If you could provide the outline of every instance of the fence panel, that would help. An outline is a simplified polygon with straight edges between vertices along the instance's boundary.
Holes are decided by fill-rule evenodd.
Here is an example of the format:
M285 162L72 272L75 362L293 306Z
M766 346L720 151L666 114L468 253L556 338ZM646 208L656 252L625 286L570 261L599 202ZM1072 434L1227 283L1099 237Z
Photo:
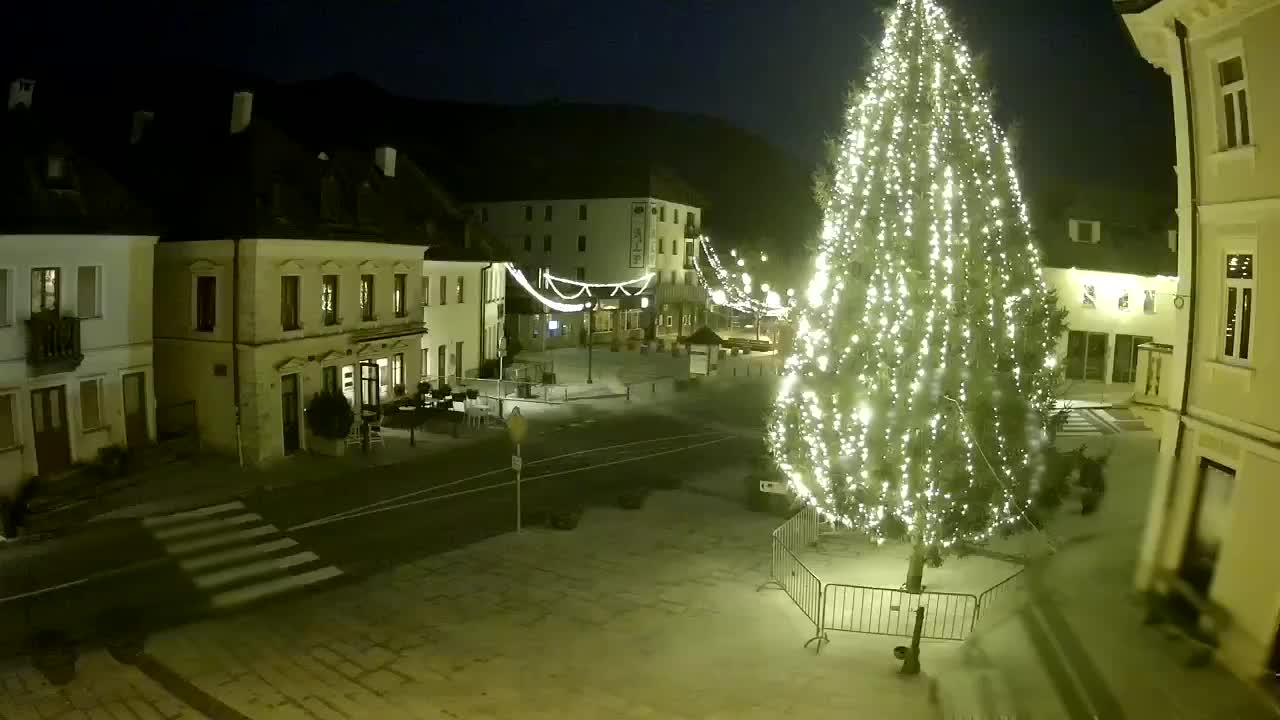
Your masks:
M779 538L775 536L772 543L772 555L770 571L772 581L782 589L814 624L816 629L820 627L822 600L822 582L791 550L784 546Z
M785 522L774 531L774 537L780 540L788 549L797 550L803 547L815 545L818 540L818 516L813 506L806 506L794 514Z
M975 614L975 625L988 620L1017 606L1019 602L1020 595L1027 587L1027 570L1023 568L1005 580L982 593L978 598Z
M922 638L942 640L964 640L971 631L978 602L974 595L930 592L916 594L890 589L827 583L823 591L822 629L860 633L910 637L913 632L916 607L926 608Z

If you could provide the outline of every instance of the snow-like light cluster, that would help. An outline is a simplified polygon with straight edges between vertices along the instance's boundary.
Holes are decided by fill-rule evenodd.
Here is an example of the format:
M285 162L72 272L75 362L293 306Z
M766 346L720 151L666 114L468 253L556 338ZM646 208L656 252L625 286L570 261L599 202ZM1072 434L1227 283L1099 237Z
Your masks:
M1056 312L1044 280L1007 142L992 118L990 99L973 74L973 59L934 0L899 0L889 19L868 83L849 109L811 281L795 314L796 343L786 366L769 433L773 456L795 490L828 516L882 540L907 532L919 545L947 547L958 541L980 542L1021 519L1028 498L1043 472L1044 430L1054 384L1054 343L1047 318Z
M730 256L735 259L738 270L733 272L726 270L708 237L700 236L697 244L701 251L694 253L693 260L694 269L701 284L707 289L709 297L714 304L759 317L786 317L790 309L790 302L784 303L778 293L770 291L768 282L758 286L759 293L752 292L758 287L753 285L752 275L747 271L745 258L739 257L736 250L730 250ZM707 263L710 267L710 277L704 269L700 257L702 253L706 255ZM768 263L768 254L760 253L760 263Z

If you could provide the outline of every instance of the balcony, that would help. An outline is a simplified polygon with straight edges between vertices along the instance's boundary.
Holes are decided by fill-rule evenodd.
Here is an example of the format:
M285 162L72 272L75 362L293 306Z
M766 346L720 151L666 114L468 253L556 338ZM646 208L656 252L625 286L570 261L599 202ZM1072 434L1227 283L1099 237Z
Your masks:
M33 373L37 375L43 375L71 371L78 367L83 359L81 344L80 319L76 317L59 315L56 311L45 311L33 315L27 320L28 334L28 346L27 359Z

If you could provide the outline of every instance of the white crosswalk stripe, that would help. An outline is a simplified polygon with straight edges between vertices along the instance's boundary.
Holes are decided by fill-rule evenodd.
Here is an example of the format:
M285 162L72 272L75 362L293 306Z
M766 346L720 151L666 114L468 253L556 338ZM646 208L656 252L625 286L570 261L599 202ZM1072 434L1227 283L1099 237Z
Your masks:
M1057 433L1057 438L1069 438L1092 437L1114 434L1119 431L1114 424L1103 417L1096 409L1071 407L1060 402L1057 409L1061 412L1065 411L1067 415L1066 420Z
M208 600L213 608L228 609L338 577L343 571L325 563L316 553L306 549L237 500L181 512L144 518L142 523L198 589L209 593Z

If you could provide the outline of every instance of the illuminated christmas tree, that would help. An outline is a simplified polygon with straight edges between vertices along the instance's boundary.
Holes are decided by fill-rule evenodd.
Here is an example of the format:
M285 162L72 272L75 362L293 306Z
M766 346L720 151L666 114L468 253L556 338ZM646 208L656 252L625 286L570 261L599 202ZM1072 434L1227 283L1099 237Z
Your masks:
M906 585L918 591L925 554L942 553L959 542L977 544L1027 521L1045 471L1046 431L1058 374L1054 348L1065 318L1043 280L1008 142L993 120L990 99L975 77L973 59L934 0L900 0L888 14L887 28L865 88L849 107L831 182L812 279L794 317L797 335L794 354L788 359L769 432L772 455L794 489L827 516L881 540L910 539L915 549Z

